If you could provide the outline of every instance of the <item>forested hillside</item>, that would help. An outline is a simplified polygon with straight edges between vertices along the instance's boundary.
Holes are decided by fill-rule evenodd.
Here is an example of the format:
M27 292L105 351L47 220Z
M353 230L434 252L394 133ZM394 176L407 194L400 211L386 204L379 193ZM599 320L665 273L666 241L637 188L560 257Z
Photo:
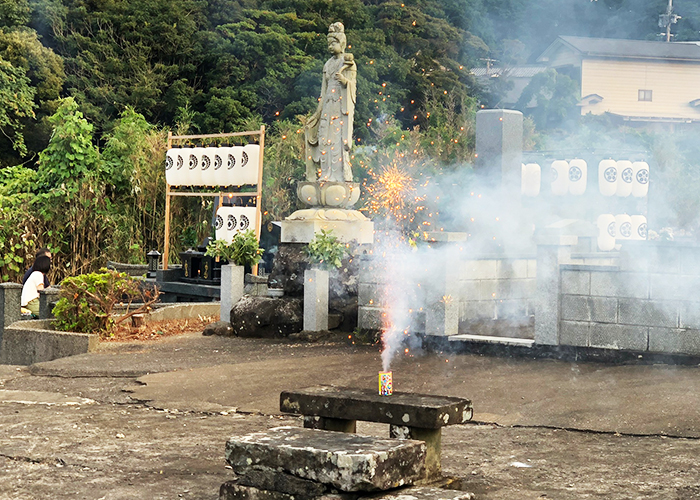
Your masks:
M489 105L489 98L470 75L469 67L484 65L486 57L507 64L529 62L560 34L658 40L658 15L665 11L667 0L266 0L0 0L0 166L0 205L4 226L0 231L0 278L13 277L36 243L55 245L61 274L98 266L106 259L139 260L147 247L162 247L162 160L165 132L217 133L270 126L266 196L267 221L284 215L295 203L288 193L301 172L299 131L306 115L316 107L323 63L327 58L325 35L329 24L339 20L345 23L348 45L358 64L358 99L355 120L358 177L370 183L377 178L378 158L407 150L422 167L418 177L469 163L473 142L473 115L479 105ZM675 0L676 11L684 17L673 29L678 41L699 38L700 7L695 0ZM181 246L200 237L206 207L182 206L174 215L181 229ZM369 159L366 146L378 153Z

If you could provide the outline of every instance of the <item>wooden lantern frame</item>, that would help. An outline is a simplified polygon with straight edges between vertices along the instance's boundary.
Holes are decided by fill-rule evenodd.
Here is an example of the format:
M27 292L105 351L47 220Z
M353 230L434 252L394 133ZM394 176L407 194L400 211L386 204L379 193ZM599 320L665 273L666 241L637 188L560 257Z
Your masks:
M181 144L185 142L195 140L222 139L234 137L253 137L257 136L260 149L258 171L258 178L255 191L240 192L219 190L218 192L204 191L178 191L176 186L172 186L166 182L165 221L163 269L168 270L170 245L170 210L171 198L179 196L188 197L196 196L201 197L219 197L219 205L217 209L223 205L224 195L230 198L237 197L254 197L256 210L255 231L256 238L259 243L262 220L262 214L261 207L265 128L263 124L259 130L230 133L195 135L174 135L169 131L167 141L167 149L169 150L173 147L173 143ZM257 265L252 269L253 274L257 274ZM233 186L225 186L230 188Z

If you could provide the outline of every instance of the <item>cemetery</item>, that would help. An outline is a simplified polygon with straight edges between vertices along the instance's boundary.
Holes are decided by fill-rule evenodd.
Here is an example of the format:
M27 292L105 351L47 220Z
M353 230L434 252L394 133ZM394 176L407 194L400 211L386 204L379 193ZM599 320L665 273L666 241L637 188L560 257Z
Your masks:
M0 234L13 253L0 258L0 407L0 465L11 480L0 487L0 498L67 497L86 498L210 498L225 500L493 500L497 498L700 498L694 465L700 426L696 412L700 350L700 244L685 231L658 227L681 202L664 200L676 179L656 144L591 137L539 143L534 116L558 97L548 90L519 89L528 99L491 107L446 88L421 106L367 115L367 108L391 98L387 75L409 71L397 59L380 65L348 41L344 22L320 13L327 25L303 40L318 60L318 45L328 50L321 62L297 48L272 65L282 74L306 57L303 77L320 83L320 94L299 98L292 118L280 124L276 79L264 80L265 120L243 119L247 89L231 102L222 94L187 93L173 82L165 100L184 98L171 128L153 128L130 105L97 142L74 97L56 101L47 149L38 153L37 170L15 165L0 177L0 195L18 230ZM581 79L587 57L585 41L562 36L537 59ZM210 324L172 337L108 342L117 324L133 330L152 323L196 319ZM54 236L57 285L50 286L38 252L24 285L17 283L28 247ZM219 34L261 26L246 35L282 34L276 13L244 9L251 23L220 24ZM410 63L448 74L466 93L477 80L430 54L426 60L419 49ZM9 120L13 149L27 153L19 122ZM577 106L595 115L604 97L590 92ZM207 111L239 113L235 127L202 114ZM50 192L10 196L24 182ZM493 73L485 52L488 78L505 78L505 69ZM233 34L223 52L242 51ZM38 314L24 295L34 285ZM652 101L652 91L641 89L638 101ZM678 20L669 1L668 24ZM430 21L422 12L410 26ZM282 16L287 27L303 19ZM49 229L48 220L73 233ZM237 66L218 53L222 66ZM130 172L120 161L135 161Z

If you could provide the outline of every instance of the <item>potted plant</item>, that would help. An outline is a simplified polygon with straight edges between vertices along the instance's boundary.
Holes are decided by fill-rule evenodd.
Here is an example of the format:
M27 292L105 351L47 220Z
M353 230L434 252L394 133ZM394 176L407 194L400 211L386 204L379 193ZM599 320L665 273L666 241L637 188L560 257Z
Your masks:
M263 253L253 230L236 233L231 243L224 240L214 240L208 244L205 255L218 259L221 263L221 297L220 320L227 321L232 306L244 295L245 279L245 266L253 266L260 261Z

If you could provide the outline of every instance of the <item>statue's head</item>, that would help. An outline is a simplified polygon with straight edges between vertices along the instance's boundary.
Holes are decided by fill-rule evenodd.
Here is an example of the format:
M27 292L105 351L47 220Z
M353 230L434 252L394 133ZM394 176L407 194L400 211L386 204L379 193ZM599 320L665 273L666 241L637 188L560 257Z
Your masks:
M347 40L344 31L344 26L341 22L337 22L330 25L329 28L327 38L329 51L333 54L338 54L343 53L347 44Z

